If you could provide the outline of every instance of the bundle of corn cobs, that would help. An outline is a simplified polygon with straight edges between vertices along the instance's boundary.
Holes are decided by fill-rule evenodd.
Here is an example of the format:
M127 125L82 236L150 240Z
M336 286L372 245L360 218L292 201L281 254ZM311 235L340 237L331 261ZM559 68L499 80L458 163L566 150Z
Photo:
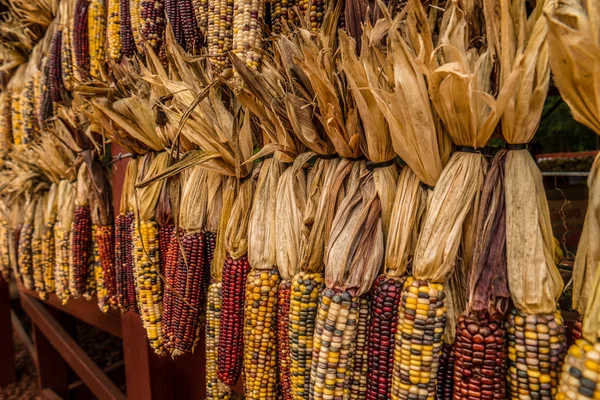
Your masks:
M97 302L101 311L139 312L150 346L161 356L177 357L195 352L199 341L205 340L207 399L228 399L240 378L247 399L397 399L596 398L599 376L596 338L592 278L598 256L593 243L594 216L589 217L584 260L577 265L578 305L589 295L583 337L569 352L560 387L558 382L566 347L565 327L556 302L563 286L552 256L553 240L541 177L526 148L539 124L550 75L545 12L554 19L553 34L576 31L573 20L600 18L594 3L512 0L469 2L454 0L415 0L392 2L206 0L62 0L52 7L44 1L37 29L46 28L38 43L24 43L26 59L0 65L12 78L0 81L0 271L4 280L13 277L44 299L55 295L64 303L78 297ZM493 137L508 144L491 159L487 147ZM556 57L568 56L563 47Z

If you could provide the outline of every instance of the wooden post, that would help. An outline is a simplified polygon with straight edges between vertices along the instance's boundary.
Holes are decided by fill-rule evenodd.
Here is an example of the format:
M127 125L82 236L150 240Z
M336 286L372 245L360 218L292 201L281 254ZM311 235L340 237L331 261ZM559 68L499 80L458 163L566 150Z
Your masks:
M35 324L33 324L33 337L38 361L37 365L38 381L40 391L44 392L44 390L48 389L55 394L64 399L68 398L69 390L69 367L58 351L53 346L45 336L41 329Z
M0 276L0 362L0 386L2 386L15 382L16 378L15 353L11 320L10 301L9 284Z

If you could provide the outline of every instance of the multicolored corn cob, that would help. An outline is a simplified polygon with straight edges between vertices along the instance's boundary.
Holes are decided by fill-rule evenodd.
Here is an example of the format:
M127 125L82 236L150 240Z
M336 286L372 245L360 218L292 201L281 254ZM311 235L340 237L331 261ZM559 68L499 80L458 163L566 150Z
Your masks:
M88 265L92 243L92 224L89 206L75 206L71 235L71 262L69 288L72 296L76 298L82 295L85 291L87 285Z
M21 95L21 113L23 121L23 132L22 143L25 144L32 143L36 138L38 131L37 119L35 114L34 93L34 85L33 76L27 80Z
M24 285L27 290L34 290L33 273L32 246L33 232L33 225L27 223L22 226L18 243L18 264L21 277Z
M375 282L373 290L373 299L371 311L371 321L369 326L367 350L368 354L368 375L366 393L366 400L376 400L380 398L390 398L394 357L394 343L398 325L398 311L405 277L398 278L381 275Z
M71 230L63 229L55 225L54 230L55 254L55 291L57 296L64 305L71 296L69 288L71 245L70 234L71 236Z
M544 400L555 398L558 390L559 379L563 361L566 351L566 345L565 330L561 313L557 310L554 314L542 315L527 315L516 309L509 314L508 323L508 370L507 374L508 392L508 399L519 399L525 396Z
M596 399L600 398L600 342L593 345L584 339L578 339L575 344L569 348L562 370L559 389L555 400L579 400Z
M107 0L108 2L107 27L106 38L108 57L115 62L120 62L122 55L122 45L120 31L121 33L121 0Z
M61 62L61 66L62 78L64 86L67 91L72 91L74 87L73 56L73 52L72 37L71 31L68 26L64 26L62 30L62 41Z
M334 398L342 398L347 395L351 372L351 357L352 345L356 336L359 303L349 292L325 288L322 294L315 323L315 328L313 342L313 352L310 376L310 383L309 398L314 400Z
M114 229L112 225L100 225L96 227L95 240L97 243L101 269L102 269L107 301L110 307L117 307L118 303L116 287L116 272L114 263L115 259L114 246Z
M245 294L244 333L244 389L246 398L251 399L258 398L266 400L276 400L278 396L277 361L277 304L280 279L278 270L275 268L270 270L260 270L252 269L248 275Z
M94 225L92 229L93 234L92 259L90 265L90 272L93 274L96 287L98 306L101 312L106 313L110 307L107 287L105 281L104 271L101 264L100 249L99 242L96 238L98 226Z
M222 305L220 317L220 330L218 350L218 379L227 385L234 385L239 378L242 369L243 359L244 306L247 278L250 271L250 266L246 255L236 260L228 256L223 267L222 298Z
M583 318L581 315L575 322L571 330L571 332L569 343L571 345L575 344L575 342L583 337Z
M437 381L436 398L442 400L452 400L454 393L454 375L455 357L454 344L444 343L442 349L442 353L440 357L440 361L437 376Z
M164 0L139 0L139 31L144 41L148 43L154 52L158 54L163 38L166 23L164 5Z
M209 60L213 69L220 71L226 68L229 64L228 52L232 49L233 41L233 10L234 0L208 0L208 14L207 39L208 51L210 56Z
M90 70L90 75L94 78L98 79L101 78L101 72L104 66L105 60L106 21L104 0L91 0L88 9L88 32L89 48Z
M222 282L210 284L207 294L206 323L205 333L206 337L206 400L228 400L230 397L231 389L219 380L217 374L217 353L220 331L220 324L219 324L222 299L222 295L221 291L222 287Z
M62 31L57 31L53 36L50 48L50 55L48 63L49 68L48 73L49 78L48 82L50 98L54 104L63 103L63 92L65 88L63 80L62 63Z
M368 293L358 298L358 320L356 332L356 337L353 343L352 356L352 366L349 387L349 399L356 400L365 399L368 377L368 361L367 342L368 332L370 325L370 319L371 297Z
M8 148L9 144L14 143L12 131L12 90L8 88L0 93L0 128L2 144L4 145L4 148Z
M443 285L438 283L430 283L418 280L413 277L408 277L405 282L400 305L398 325L395 341L393 374L391 395L393 400L402 399L431 399L435 397L435 386L442 347L442 338L445 326L446 310L444 303L445 294Z
M8 281L12 274L11 268L10 251L10 232L8 224L4 221L0 221L0 258L2 267L1 272L3 278Z
M122 214L117 216L115 222L115 287L118 306L122 312L131 309L137 309L137 304L135 294L133 270L134 266L132 250L133 250L132 241L133 237L132 235L133 213Z
M89 24L88 11L89 13L90 0L77 0L74 12L73 29L73 52L75 57L74 68L75 77L79 79L87 79L87 75L90 70L90 56L88 22Z
M286 280L282 280L278 291L277 314L277 323L278 327L277 340L277 351L279 370L279 374L282 396L284 400L291 400L291 378L289 324L290 310L291 282Z
M42 264L44 285L48 293L53 293L55 286L55 278L54 274L55 264L55 253L54 230L55 220L51 220L45 223L43 234L42 245Z
M136 43L134 39L134 35L132 29L132 16L131 5L130 0L119 0L120 4L120 40L122 48L122 52L123 56L130 58L135 55L136 47Z
M233 0L233 45L232 50L248 67L254 70L258 70L259 62L261 57L260 50L263 33L264 18L265 12L265 0Z

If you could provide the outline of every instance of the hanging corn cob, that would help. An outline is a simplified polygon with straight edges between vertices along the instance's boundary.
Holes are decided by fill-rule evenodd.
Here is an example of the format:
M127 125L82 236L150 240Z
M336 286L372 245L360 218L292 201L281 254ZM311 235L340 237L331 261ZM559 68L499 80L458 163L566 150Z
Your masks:
M121 311L137 310L137 305L133 272L134 266L132 253L133 249L132 241L133 237L133 219L134 221L133 208L134 203L133 194L133 187L138 171L138 160L132 157L127 166L120 202L120 212L115 221L115 287L117 299L117 304Z
M67 2L61 2L59 8L60 27L58 28L62 33L62 47L60 56L62 79L66 91L73 91L74 75L73 66L74 62L73 45L73 23L75 16L75 10L76 2L72 1Z
M450 357L455 357L455 364L453 369L454 395L454 399L469 399L475 396L488 399L506 399L505 383L507 350L504 314L508 304L510 295L507 279L505 243L505 217L503 172L506 151L500 150L493 160L482 190L481 204L477 221L478 228L468 291L469 295L468 311L460 316L456 331L456 342L454 352ZM440 385L449 386L446 382L438 381L438 391Z
M122 56L121 21L121 0L107 0L108 4L107 9L108 9L107 18L107 28L106 32L107 54L110 59L115 62L120 62Z
M549 211L540 171L525 146L534 137L542 113L550 78L546 38L547 24L543 16L544 2L538 2L535 9L527 16L525 3L504 0L499 8L495 2L485 2L486 22L501 28L487 33L488 39L499 60L499 79L502 90L510 86L510 96L505 114L502 118L502 135L508 144L504 174L506 213L506 246L508 279L512 300L517 310L509 315L509 370L507 375L510 398L519 398L524 394L534 397L548 399L555 397L558 387L558 376L566 347L563 322L560 312L556 310L556 303L563 289L563 281L554 261L554 242ZM511 76L518 72L517 84L512 84Z
M105 7L104 0L89 0L88 13L88 30L90 70L90 74L93 78L100 79L104 67L105 59L106 22Z
M549 55L555 81L561 95L569 105L574 118L600 134L600 121L596 112L599 93L597 87L599 60L595 51L600 44L598 36L598 23L599 3L591 1L553 3L547 10ZM598 172L600 163L597 156L588 177L589 195L588 208L573 270L573 306L583 317L583 338L578 340L569 349L562 371L559 390L556 399L594 399L600 396L599 384L600 380L598 373L600 361L599 353L600 323L599 317L600 304L599 300L600 276L597 265L600 253L597 242L594 238L600 225L597 212L598 206ZM581 79L576 78L582 72Z
M20 107L20 96L23 89L17 85L20 81L22 74L23 69L21 68L17 72L13 78L10 83L12 96L11 97L11 106L12 110L11 115L11 127L13 142L16 145L20 145L22 141L23 133L23 122Z
M134 38L133 27L133 16L136 11L132 11L131 8L134 4L134 3L140 5L134 1L126 0L119 0L120 13L119 38L122 48L122 55L128 58L130 58L134 56L136 49L136 42Z
M90 50L89 46L90 42L89 29L89 8L91 3L90 0L77 0L74 11L72 35L73 52L74 60L73 64L74 78L77 80L86 80L90 69Z
M44 283L44 275L42 253L42 249L43 233L45 224L44 217L45 210L47 206L47 202L48 194L47 193L40 195L40 198L37 203L34 218L34 226L32 244L32 263L34 288L42 300L46 300L48 297L48 293Z
M139 0L139 10L136 12L139 13L139 22L138 29L140 37L144 40L157 55L162 43L166 23L165 19L164 0ZM135 5L132 4L131 10L134 12ZM134 23L132 19L132 27Z
M59 104L64 102L63 94L65 90L63 79L62 65L63 33L62 31L57 31L52 38L48 63L48 77L47 79L48 89L52 103Z
M358 317L357 322L356 337L352 345L352 367L349 371L351 374L350 381L348 385L349 389L349 398L352 400L366 399L366 394L368 367L367 338L368 330L370 322L371 295L368 293L358 298Z
M260 50L263 37L263 30L265 11L265 0L233 0L233 25L232 48L233 52L251 69L257 71L261 55Z
M23 121L23 132L22 143L27 144L32 143L36 138L38 131L37 120L35 115L34 92L34 83L33 74L32 72L26 81L22 92L20 108Z
M12 270L12 274L16 280L20 280L21 278L18 265L18 248L20 233L23 222L24 199L19 199L19 201L12 205L10 210L9 237L9 251L10 265Z
M233 37L233 0L208 0L208 20L206 33L208 52L210 56L209 60L212 68L219 72L224 69L229 65L229 60L227 53L232 49Z
M23 284L27 290L34 290L33 274L32 251L32 244L36 206L37 204L37 200L27 199L25 206L25 213L23 219L23 224L20 232L18 244L18 267Z
M3 206L2 215L2 221L0 221L0 254L1 266L2 268L0 272L4 280L7 281L12 277L10 254L10 232L9 225L5 218L7 218L6 211Z
M455 356L454 345L444 344L442 347L442 352L440 358L440 364L437 375L437 382L436 395L438 399L453 399L454 389L454 378Z
M2 145L3 149L8 149L9 145L13 144L12 125L12 91L8 87L0 93L0 125Z
M156 207L161 189L161 183L156 183L135 191L136 210L134 224L134 244L135 248L134 255L134 274L139 310L151 346L158 355L164 352L162 331L161 327L162 321L162 307L163 289L161 279L159 275L160 269L158 227L155 221ZM141 162L138 173L138 182L149 176L153 176L167 167L169 155L164 152L156 155L147 154Z
M54 274L55 278L55 291L57 296L65 305L71 295L69 287L70 269L70 259L72 254L71 247L71 236L74 214L76 190L75 185L65 179L59 181L57 193L58 209L57 219L54 228L55 262Z
M89 201L92 183L90 171L87 163L82 163L79 168L77 179L74 215L70 234L71 246L69 285L69 291L72 296L76 298L85 293L88 280L88 264L92 245L91 240L91 234L92 226Z

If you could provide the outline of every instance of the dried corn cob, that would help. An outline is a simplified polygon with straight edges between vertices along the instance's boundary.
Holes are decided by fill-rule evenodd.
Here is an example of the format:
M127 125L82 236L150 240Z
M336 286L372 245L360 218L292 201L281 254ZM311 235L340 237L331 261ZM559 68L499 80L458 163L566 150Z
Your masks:
M196 19L197 25L199 27L200 33L202 36L206 37L207 30L208 26L209 12L209 0L192 0L193 13Z
M442 349L442 353L440 357L440 361L437 376L437 381L436 398L442 400L453 400L454 384L454 376L455 356L454 345L446 343L444 343Z
M33 276L32 253L33 226L29 223L25 223L21 229L18 245L18 255L19 253L18 263L20 274L24 285L27 290L34 290Z
M204 292L202 293L208 293L208 288L211 282L211 267L212 261L214 257L216 245L216 234L212 232L204 232L204 247L205 255L204 262L205 260L204 269L204 280L203 284ZM202 313L201 316L202 319Z
M171 242L169 258L174 254L170 252L175 251L178 257L176 267L172 272L170 267L167 274L170 278L174 275L171 286L164 294L164 304L170 304L171 309L167 318L163 319L162 329L166 347L174 357L192 352L197 333L202 295L202 291L204 268L204 240L202 232L184 234L181 240L181 245L183 252L178 251L180 244L175 236Z
M356 335L358 312L358 303L348 291L337 291L327 287L322 294L318 309L314 333L309 398L316 399L343 398L347 391L347 384L349 373L351 347Z
M208 51L210 55L210 62L213 69L220 71L224 69L228 66L229 60L227 53L232 49L233 41L233 0L208 0L208 14L207 39Z
M9 225L4 221L0 221L0 257L2 269L1 272L3 278L8 281L11 276L11 270L10 249L9 244L10 240Z
M63 92L65 88L64 86L62 68L62 31L57 31L54 35L52 39L50 50L49 67L48 71L49 77L48 85L49 87L50 97L53 103L63 103Z
M277 329L277 296L280 278L277 269L267 270L260 270L252 269L248 275L245 296L244 331L244 389L246 398L252 399L257 398L268 400L277 398L277 349L276 345Z
M32 76L27 81L21 95L21 103L20 107L23 120L23 134L22 143L27 144L34 141L38 131L37 120L35 115L34 92L34 81Z
M165 19L164 0L139 0L139 31L144 41L148 43L154 52L158 54L163 38L166 23Z
M265 0L233 0L233 39L232 50L248 67L256 71L258 67L260 59L260 49L262 40L265 10Z
M55 282L54 277L55 248L54 237L54 227L55 221L53 220L47 222L44 228L42 247L42 255L44 275L44 283L47 290L50 293L54 292L54 286Z
M107 30L106 34L107 38L107 49L108 57L115 62L120 62L122 55L121 28L121 0L108 0Z
M186 49L186 42L183 29L183 19L180 15L181 9L178 0L165 0L164 7L165 5L165 14L169 23L174 36L175 40L182 48Z
M71 294L76 298L82 295L85 291L87 285L88 273L88 265L92 243L92 226L89 206L76 206L74 213L72 229L70 237L71 239L71 262L69 288Z
M310 373L312 361L313 337L315 320L318 309L318 301L324 286L323 274L317 273L310 273L300 272L293 278L291 291L289 325L291 385L292 398L297 400L307 398L310 387Z
M50 61L46 62L43 70L41 86L41 100L38 111L38 125L43 128L44 122L53 116L54 112L51 93L50 92L50 82L51 78L50 73Z
M13 275L16 279L20 279L20 274L18 266L18 245L21 231L21 227L17 227L9 230L9 249L10 263Z
M70 229L63 229L55 225L54 230L55 254L55 291L57 296L63 304L66 304L70 296L69 285L69 273L70 265L69 260L71 253Z
M217 348L219 340L220 330L220 326L219 322L220 316L222 293L221 295L222 282L210 284L207 294L206 334L206 380L207 384L206 393L207 400L226 400L230 398L230 389L218 379L217 372Z
M128 1L129 4L130 18L131 33L134 40L135 47L139 53L143 53L143 44L144 40L141 31L140 1L141 0L121 0L124 1Z
M95 239L98 250L100 262L100 266L102 270L104 283L106 292L106 301L110 307L116 307L118 303L116 289L116 274L114 262L114 229L112 225L98 225L95 231Z
M92 243L89 256L88 263L88 271L86 279L86 285L85 292L81 295L85 300L90 301L97 293L98 286L97 279L97 269L99 265L100 260L98 250L98 245L96 239L96 227L92 225ZM102 288L104 288L104 284L102 279ZM100 303L101 299L97 301ZM97 299L100 299L99 295Z
M12 104L12 112L11 116L12 132L13 141L16 146L22 143L23 131L23 122L20 107L20 91L13 89L11 98Z
M75 61L73 65L75 76L80 79L86 79L90 69L90 50L89 46L90 42L88 27L89 21L88 13L89 13L90 0L77 0L74 12L72 39Z
M101 72L103 68L105 60L105 45L106 25L104 0L91 0L88 9L88 35L89 45L90 75L94 78L101 79Z
M132 17L131 4L130 0L119 0L120 6L120 30L119 35L122 48L122 55L129 58L134 56L136 49L136 43L134 39L134 35L132 29Z
M600 370L600 343L592 345L585 339L578 339L574 345L569 348L562 371L559 389L556 398L558 400L575 400L596 399L600 397L600 380L599 376Z
M1 137L2 143L4 148L8 148L8 145L13 143L12 124L12 92L10 88L8 88L0 93L0 123Z
M508 390L507 398L518 399L528 396L532 398L545 399L553 399L557 393L561 368L566 350L565 330L561 313L557 310L554 314L542 315L527 315L515 309L510 313L508 323L508 370L507 374Z
M44 280L42 253L42 245L44 225L44 218L45 204L44 199L40 199L36 207L35 214L34 227L32 245L32 258L33 278L35 290L43 301L48 298L48 293L45 287Z
M90 270L93 275L96 288L99 311L106 313L109 309L108 292L105 280L104 271L101 264L100 249L99 242L96 237L98 230L98 226L93 225L92 230L93 234L92 255L92 261L90 264Z
M391 394L393 399L432 399L435 395L435 385L442 346L442 337L445 325L446 311L444 304L445 294L443 284L424 282L409 276L405 282L401 300L397 332L395 338L394 363Z
M158 274L159 258L158 227L154 221L140 221L135 228L135 280L137 284L140 313L151 346L157 354L162 354L164 351L161 327L162 319L162 301L163 295L162 282Z
M243 345L244 313L244 303L247 278L250 271L250 267L246 255L239 259L235 260L230 257L227 258L223 268L222 297L222 305L220 317L220 321L221 333L219 337L218 356L218 378L224 383L228 385L234 385L237 381L240 375L242 367L243 355L242 351Z
M365 399L368 377L368 363L367 340L368 330L370 326L370 318L371 298L369 294L361 296L358 300L358 320L356 333L356 337L353 343L352 368L351 373L351 377L349 385L349 398L354 400Z
M167 257L171 243L175 233L175 227L172 225L160 225L159 230L159 247L161 270L161 274L165 274L165 271L167 263Z
M289 326L290 308L291 286L291 282L286 280L282 280L278 291L277 312L277 323L278 327L277 340L277 348L279 372L279 377L281 388L282 396L284 400L291 399L291 380L290 349Z
M583 337L583 318L581 315L576 321L571 330L570 346L571 344L572 346L575 342Z
M191 0L181 0L178 2L180 7L179 14L183 24L182 27L183 33L186 45L185 46L187 52L194 52L195 50L199 50L202 45L204 40L199 29Z
M73 71L73 54L72 37L71 32L68 26L64 26L62 30L62 41L61 62L61 66L62 78L64 86L67 91L72 91L74 78Z
M293 20L293 9L296 5L295 0L287 1L289 0L274 0L269 3L271 15L271 19L273 27L273 32L277 34L281 32L284 24L289 23Z
M472 316L466 317L464 315L460 317L457 329L455 349L454 388L454 399L470 399L474 397L485 399L506 399L505 379L506 373L506 334L502 322L479 320Z
M389 398L390 394L394 361L394 342L398 324L398 313L403 285L406 278L397 278L384 275L378 277L374 285L372 309L368 337L368 374L366 394L366 400L375 400L382 397Z
M117 216L115 223L115 288L117 299L117 303L122 312L131 309L136 309L135 290L133 286L133 272L132 235L133 213L129 213Z
M321 26L327 5L326 0L314 0L310 1L306 0L300 0L300 4L301 8L309 6L308 11L311 31L318 32ZM344 14L342 11L342 15Z

